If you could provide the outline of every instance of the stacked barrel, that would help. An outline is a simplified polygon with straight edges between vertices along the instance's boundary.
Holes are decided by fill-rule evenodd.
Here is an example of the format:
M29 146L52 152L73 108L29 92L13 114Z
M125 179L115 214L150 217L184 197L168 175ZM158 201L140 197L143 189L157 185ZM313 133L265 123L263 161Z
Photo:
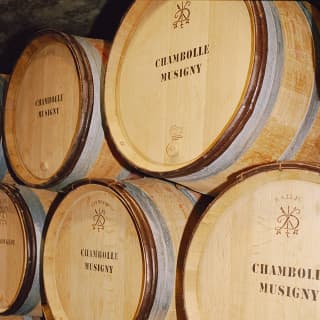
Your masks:
M103 83L110 47L105 41L78 37L53 30L44 30L37 33L21 54L10 77L3 114L4 150L9 169L1 186L4 223L1 227L3 255L3 287L1 291L2 316L16 315L38 317L43 316L47 319L106 319L119 319L175 317L174 289L175 285L175 269L178 249L186 220L200 199L199 194L164 180L144 177L126 168L113 152L105 136L103 122Z
M42 317L49 319L229 319L319 319L320 265L316 254L320 208L319 79L319 12L307 2L285 1L147 0L135 2L125 16L111 45L102 40L84 38L52 30L44 30L36 33L17 61L6 90L2 124L4 153L9 173L5 174L0 189L0 249L1 261L0 314Z

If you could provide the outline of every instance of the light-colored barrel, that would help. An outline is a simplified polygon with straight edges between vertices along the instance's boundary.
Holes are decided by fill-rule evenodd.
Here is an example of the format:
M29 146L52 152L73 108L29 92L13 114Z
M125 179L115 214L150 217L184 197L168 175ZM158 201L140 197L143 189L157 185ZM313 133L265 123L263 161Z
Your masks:
M280 162L256 167L243 173L227 184L221 192L206 209L202 216L189 223L184 234L179 251L178 266L180 271L177 283L177 311L178 319L199 320L207 320L211 319L230 320L312 319L316 320L320 319L320 269L318 248L320 221L320 166L294 162Z
M174 287L177 253L186 220L195 206L193 201L171 183L150 178L115 183L94 181L81 184L66 194L55 210L48 224L48 229L45 236L43 264L43 280L47 308L55 319L108 319L112 320L145 319L175 319Z
M56 193L45 190L32 190L26 187L2 183L0 186L0 287L0 316L9 316L25 315L42 316L40 292L40 265L42 238L42 231L47 211Z
M319 99L315 76L318 72L318 34L311 16L301 2L291 1L221 1L209 0L163 1L149 0L135 2L122 22L113 43L109 58L105 84L106 116L106 131L122 158L132 166L147 174L174 180L202 192L208 193L223 182L234 172L255 164L277 160L292 159L303 146L308 135L318 136L317 126L311 127L318 113ZM311 153L304 153L298 158L303 160L319 159L319 143Z
M21 54L11 75L6 100L4 112L4 134L5 150L8 160L8 164L19 182L32 187L53 188L58 190L68 184L76 180L87 177L104 177L117 178L122 172L122 168L112 154L105 140L101 120L101 79L107 61L109 50L109 44L104 41L71 36L60 32L50 31L45 31L37 33Z

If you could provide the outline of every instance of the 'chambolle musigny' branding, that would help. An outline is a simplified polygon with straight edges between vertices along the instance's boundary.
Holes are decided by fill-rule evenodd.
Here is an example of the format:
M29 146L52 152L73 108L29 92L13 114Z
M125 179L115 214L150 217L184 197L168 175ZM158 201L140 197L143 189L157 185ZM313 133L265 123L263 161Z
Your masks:
M84 260L83 265L85 270L90 272L94 272L112 274L114 273L114 264L119 258L119 254L117 250L101 248L96 248L80 247L80 255ZM110 205L108 202L103 199L97 199L90 202L90 207L89 214L90 222L88 226L92 232L92 236L101 237L101 242L108 235L114 231L112 223L108 217L107 212ZM110 240L107 247L113 246Z
M285 265L281 263L277 264L262 262L255 262L251 264L251 271L257 280L258 278L256 290L261 294L279 297L284 297L292 299L316 302L320 300L319 279L320 281L320 266L307 266L291 264ZM300 234L301 229L303 225L304 211L303 198L301 195L290 193L282 194L275 197L274 202L277 209L274 213L274 217L275 225L274 229L270 228L270 231L274 232L273 235L275 241L279 240L286 244L287 251L283 253L285 257L290 258L290 250L294 250L291 246L296 246L298 242L294 242ZM302 248L297 248L298 252Z
M155 67L161 69L160 82L166 82L172 80L190 76L200 74L202 69L202 63L198 61L193 64L189 63L189 62L198 57L204 56L209 54L209 50L210 44L204 44L199 46L195 47L182 51L155 59ZM176 65L182 63L186 63L188 62L187 66L181 66L173 70L161 70L167 67L171 67L171 65Z
M118 252L114 251L108 251L93 249L85 248L81 248L80 250L80 254L82 257L94 259L96 261L86 261L84 262L84 266L87 271L106 273L112 274L114 269L114 265L110 262L117 260L118 260Z
M37 98L34 103L35 107L37 107L37 109L38 117L41 118L55 116L59 115L59 112L60 106L63 101L63 94L61 93L56 95L45 97Z
M2 200L2 201L0 204L0 229L1 233L0 234L7 234L8 232L7 228L9 227L9 222L8 217L10 213L9 207L6 201ZM0 240L0 246L14 246L15 244L15 240L11 238L5 237L1 237Z
M289 266L277 265L262 263L253 263L251 267L252 272L257 276L261 276L269 279L274 278L274 282L266 281L260 281L258 291L262 294L267 294L296 299L313 301L315 302L320 300L320 291L314 288L307 288L302 286L300 287L296 285L291 285L284 283L289 280L293 283L298 283L299 280L310 280L311 283L320 280L320 269L296 266Z

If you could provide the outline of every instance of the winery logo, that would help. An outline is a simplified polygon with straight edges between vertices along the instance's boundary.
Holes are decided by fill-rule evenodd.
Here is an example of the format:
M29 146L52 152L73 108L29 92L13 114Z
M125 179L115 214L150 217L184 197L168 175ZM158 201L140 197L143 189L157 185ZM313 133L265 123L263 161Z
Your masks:
M97 230L99 233L99 231L104 229L105 221L106 223L105 214L105 210L101 208L97 209L95 209L95 215L93 217L94 223L92 224L93 230Z
M300 209L295 206L291 208L289 205L286 207L281 206L280 209L281 213L282 213L277 219L278 226L275 228L277 236L278 235L284 234L288 237L291 235L297 235L299 230L298 228L300 223L299 217L297 215L301 214L300 213Z
M177 4L177 8L178 8L177 12L175 14L174 18L176 19L173 24L175 30L178 27L183 28L184 24L188 24L190 20L190 9L187 7L189 7L191 3L189 0L187 1L182 1L181 4Z

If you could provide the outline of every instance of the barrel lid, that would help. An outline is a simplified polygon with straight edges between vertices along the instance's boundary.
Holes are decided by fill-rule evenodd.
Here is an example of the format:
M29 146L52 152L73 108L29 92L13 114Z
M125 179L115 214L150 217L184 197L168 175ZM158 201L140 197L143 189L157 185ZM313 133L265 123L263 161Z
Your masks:
M55 318L72 319L86 318L125 319L147 319L155 296L157 266L155 244L150 228L139 207L126 192L120 184L93 181L80 183L67 193L57 205L49 222L45 237L43 268L44 285L46 300Z
M257 166L241 174L214 199L201 218L195 219L186 228L181 244L178 261L178 267L182 271L179 275L177 289L177 310L180 319L214 319L218 313L220 319L273 319L279 317L285 319L317 318L319 312L317 304L320 298L320 268L317 243L320 225L319 213L320 203L320 168L318 164L311 164L290 162Z
M30 291L33 281L35 272L37 257L36 237L31 214L26 203L16 188L6 184L0 184L0 277L0 315L7 315L14 314L24 303Z
M4 138L6 155L11 168L18 180L30 186L49 186L68 175L72 170L84 146L87 135L93 107L93 98L92 77L90 66L82 48L72 36L52 30L45 30L36 34L23 51L18 60L11 75L4 110Z
M156 176L175 177L191 173L216 159L232 143L252 114L261 85L265 68L267 47L266 21L262 4L256 1L149 1L135 1L122 22L114 40L109 59L105 82L105 113L107 134L118 153L132 166L146 173L151 173Z

